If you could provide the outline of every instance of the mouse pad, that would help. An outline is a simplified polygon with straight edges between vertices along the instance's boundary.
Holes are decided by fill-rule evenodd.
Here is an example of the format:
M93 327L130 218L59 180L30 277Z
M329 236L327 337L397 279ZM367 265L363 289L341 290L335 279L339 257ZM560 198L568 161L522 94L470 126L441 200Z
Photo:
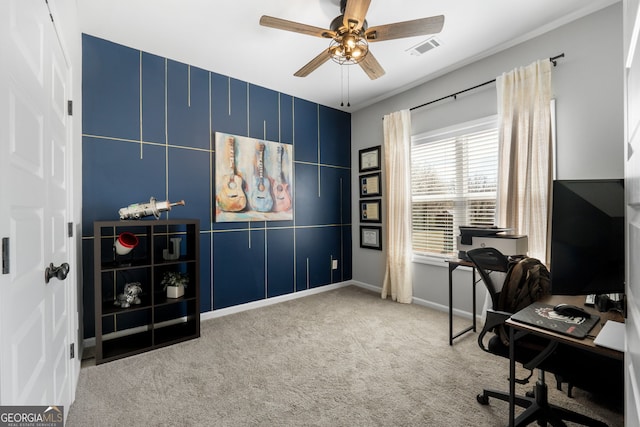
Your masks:
M580 339L584 338L587 334L600 319L599 315L591 314L590 318L564 316L557 313L553 310L553 305L535 302L511 316L511 319L523 323L528 324Z

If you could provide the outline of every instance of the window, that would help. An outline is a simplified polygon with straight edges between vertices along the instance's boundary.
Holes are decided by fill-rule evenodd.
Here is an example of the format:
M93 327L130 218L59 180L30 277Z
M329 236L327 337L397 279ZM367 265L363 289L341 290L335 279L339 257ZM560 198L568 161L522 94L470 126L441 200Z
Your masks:
M456 256L456 238L459 234L459 226L493 226L495 218L498 154L498 136L497 121L496 116L447 128L412 137L411 161L412 189L412 241L414 253L423 255Z

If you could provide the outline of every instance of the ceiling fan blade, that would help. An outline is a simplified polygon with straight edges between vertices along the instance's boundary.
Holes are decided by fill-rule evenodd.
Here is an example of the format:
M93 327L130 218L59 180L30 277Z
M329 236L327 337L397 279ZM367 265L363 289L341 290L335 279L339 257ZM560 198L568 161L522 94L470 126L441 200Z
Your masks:
M343 16L343 25L348 28L355 30L359 30L363 25L365 20L366 14L370 5L371 0L347 0L345 10Z
M274 17L263 15L260 19L259 23L263 26L298 33L319 37L328 38L332 38L336 36L335 32L330 30L296 22Z
M371 80L374 80L384 75L385 71L373 55L370 50L369 51L362 60L358 63Z
M294 76L299 77L305 77L315 70L331 58L330 50L326 49L305 65L294 74Z
M444 24L444 15L439 15L430 17L414 20L395 23L372 27L366 30L365 35L368 42L375 42L415 36L439 33L442 29Z

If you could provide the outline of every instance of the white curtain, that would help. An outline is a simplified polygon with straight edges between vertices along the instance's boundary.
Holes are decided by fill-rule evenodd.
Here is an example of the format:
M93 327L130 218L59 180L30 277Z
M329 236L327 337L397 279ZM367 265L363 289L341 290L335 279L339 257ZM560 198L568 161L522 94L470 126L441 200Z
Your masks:
M540 259L545 264L548 260L549 251L548 244L552 182L553 160L550 100L551 98L551 64L547 58L535 62L528 66L515 69L498 77L497 82L500 151L498 168L497 225L510 228L517 234L527 235L529 244L529 256Z
M384 130L385 188L385 196L387 211L386 242L387 250L386 269L381 298L390 296L393 300L403 303L412 303L412 297L411 203L410 151L411 147L411 118L409 110L403 110L384 116L383 126Z

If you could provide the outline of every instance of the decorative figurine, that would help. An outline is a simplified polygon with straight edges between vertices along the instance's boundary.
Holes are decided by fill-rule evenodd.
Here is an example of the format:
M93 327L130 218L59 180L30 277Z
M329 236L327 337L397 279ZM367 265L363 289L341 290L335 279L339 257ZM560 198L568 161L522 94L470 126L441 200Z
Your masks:
M166 211L170 211L172 206L185 205L185 201L183 200L175 203L171 203L167 200L158 203L155 198L151 196L149 203L140 203L132 204L119 210L119 215L121 220L130 219L140 219L140 218L153 215L156 219L160 219L160 213Z
M133 282L125 284L124 292L118 295L117 299L114 301L114 305L123 308L128 308L132 303L137 305L141 304L141 300L139 296L142 292L141 286L140 282Z

